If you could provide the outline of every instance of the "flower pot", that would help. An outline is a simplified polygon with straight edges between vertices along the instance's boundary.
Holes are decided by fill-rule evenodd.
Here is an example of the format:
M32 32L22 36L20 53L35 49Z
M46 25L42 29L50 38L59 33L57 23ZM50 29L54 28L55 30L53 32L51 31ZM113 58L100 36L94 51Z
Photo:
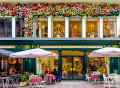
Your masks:
M62 36L58 35L57 34L57 38L60 38Z
M20 87L23 87L29 84L29 80L25 81L27 82L20 82Z
M90 35L90 38L94 38L94 35Z

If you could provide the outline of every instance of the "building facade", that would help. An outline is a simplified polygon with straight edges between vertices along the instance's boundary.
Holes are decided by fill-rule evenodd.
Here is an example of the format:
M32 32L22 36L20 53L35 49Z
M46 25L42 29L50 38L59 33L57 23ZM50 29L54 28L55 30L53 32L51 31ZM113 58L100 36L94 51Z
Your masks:
M15 69L19 72L33 72L36 74L38 74L39 69L42 75L48 66L52 71L52 67L55 67L61 75L63 79L83 79L85 73L91 74L94 72L99 72L100 74L107 73L113 73L116 71L120 74L120 62L119 58L106 58L108 57L102 58L89 58L88 55L93 51L105 47L113 47L120 48L120 17L119 12L120 6L119 4L105 3L98 2L97 5L95 1L90 3L86 1L86 3L81 1L82 2L78 2L72 3L73 2L58 3L54 2L50 3L40 3L36 1L31 3L25 2L27 3L12 3L8 2L4 3L2 2L0 6L0 48L1 48L15 52L36 48L41 48L58 54L58 57L48 57L32 59L28 58L18 59L2 58L0 59L1 63L1 67L4 71L8 71L12 67L19 63L19 66ZM40 64L42 68L38 68L38 64ZM22 70L16 69L18 68Z

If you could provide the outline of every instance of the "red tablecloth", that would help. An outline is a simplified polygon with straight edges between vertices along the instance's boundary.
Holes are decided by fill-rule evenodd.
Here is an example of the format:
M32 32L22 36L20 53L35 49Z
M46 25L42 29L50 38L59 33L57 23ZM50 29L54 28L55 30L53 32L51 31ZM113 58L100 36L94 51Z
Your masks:
M47 82L55 80L57 78L53 75L47 75L49 74L45 75L45 79Z
M91 78L92 80L96 79L100 79L100 78L99 74L91 74Z
M31 81L32 84L39 83L42 81L42 77L33 77L32 76Z

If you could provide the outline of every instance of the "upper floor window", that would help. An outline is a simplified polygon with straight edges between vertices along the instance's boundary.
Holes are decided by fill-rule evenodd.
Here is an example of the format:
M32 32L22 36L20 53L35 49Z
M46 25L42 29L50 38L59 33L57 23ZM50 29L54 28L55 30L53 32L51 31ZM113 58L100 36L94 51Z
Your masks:
M65 37L65 18L52 18L52 29L53 37L57 37L57 38L61 37Z
M1 17L0 20L0 37L12 37L12 18L8 18L7 16L7 18Z
M86 18L86 37L93 38L98 37L99 31L99 18Z
M16 18L16 37L24 37L24 30L23 32L24 28L24 18Z
M36 29L35 33L36 31L35 35L36 33L36 37L42 38L43 37L48 37L48 18L36 18L35 21Z
M115 38L116 36L116 18L104 18L103 21L103 37L105 38L109 38L110 37Z
M73 37L71 38L78 37L82 37L82 18L69 18L69 37Z

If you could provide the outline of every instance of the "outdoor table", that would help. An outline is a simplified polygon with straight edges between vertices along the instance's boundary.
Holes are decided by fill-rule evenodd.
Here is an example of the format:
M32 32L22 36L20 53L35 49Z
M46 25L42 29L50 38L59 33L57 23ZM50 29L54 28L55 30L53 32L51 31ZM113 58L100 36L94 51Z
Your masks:
M10 79L10 77L0 77L1 81L2 79L3 88L5 88L4 80Z
M54 75L48 74L46 76L45 74L45 79L47 83L51 83L52 81L56 79L56 77Z
M91 79L94 80L95 80L96 83L96 80L100 79L100 75L98 74L91 74Z
M32 77L31 79L31 83L34 84L42 82L42 77Z

